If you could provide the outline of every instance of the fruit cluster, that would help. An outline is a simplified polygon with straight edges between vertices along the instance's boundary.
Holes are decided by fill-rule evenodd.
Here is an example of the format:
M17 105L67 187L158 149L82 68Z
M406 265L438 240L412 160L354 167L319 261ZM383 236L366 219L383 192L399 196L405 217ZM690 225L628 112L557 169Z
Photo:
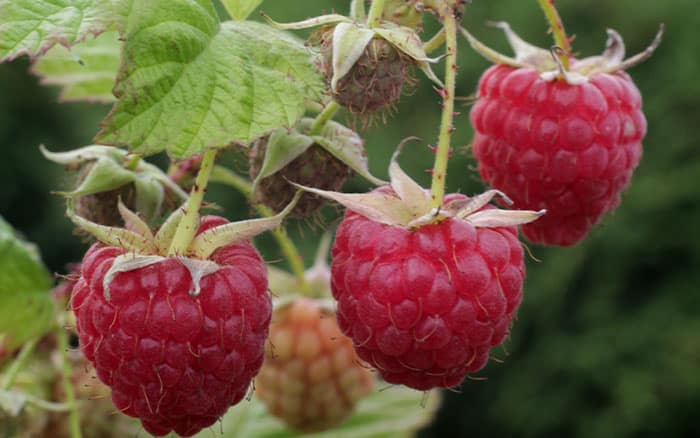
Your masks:
M375 370L384 381L420 390L458 387L468 375L484 369L494 348L506 340L523 297L525 262L518 231L535 244L566 246L578 244L605 215L616 208L639 163L647 127L639 91L624 70L649 57L659 38L645 53L625 60L622 39L610 30L607 50L600 56L575 60L560 22L552 22L559 47L548 52L525 43L506 24L500 23L517 55L513 58L498 54L461 29L475 50L497 63L482 75L470 119L476 134L471 149L488 190L472 197L444 192L454 114L458 23L467 1L451 0L369 2L354 0L350 18L335 14L281 26L288 30L323 25L309 43L319 46L315 64L327 87L319 115L275 129L247 144L250 182L215 164L219 151L210 147L172 164L169 175L128 152L105 146L92 146L61 154L43 151L49 159L81 170L81 183L68 194L68 215L77 226L100 240L86 252L70 296L82 353L95 367L98 379L111 388L111 399L120 412L139 419L149 433L190 436L214 423L245 396L257 375L256 393L271 413L300 431L315 432L336 426L349 416L358 401L372 391ZM389 183L370 174L363 140L357 132L331 120L340 108L361 117L394 108L416 67L435 83L444 104L431 190L421 187L398 166L398 150L389 167ZM313 282L281 225L286 216L309 218L330 199L347 207L331 249L332 266L319 265ZM228 183L244 192L264 218L232 223L220 217L199 215L209 180ZM270 272L249 239L273 229L295 272L295 281L281 290L274 304L268 289ZM425 44L418 35L425 11L435 13L445 30ZM349 194L338 191L353 173L381 187L368 193ZM432 72L427 51L447 45L445 83ZM502 211L489 203L495 198L512 209ZM551 17L553 1L540 2Z

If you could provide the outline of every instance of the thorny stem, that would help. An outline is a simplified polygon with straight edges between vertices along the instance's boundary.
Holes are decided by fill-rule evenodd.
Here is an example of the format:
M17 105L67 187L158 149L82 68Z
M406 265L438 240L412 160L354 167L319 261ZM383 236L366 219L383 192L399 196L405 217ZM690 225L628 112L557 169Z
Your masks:
M441 28L439 32L432 37L431 39L424 43L423 47L425 52L428 54L436 50L444 44L446 37L444 28Z
M555 44L563 50L559 57L565 70L569 71L570 65L570 59L571 49L570 42L567 36L563 23L557 10L554 5L554 0L537 0L544 13L546 18L550 25L553 36L554 36Z
M319 135L329 120L332 119L340 107L338 103L334 101L330 101L322 111L318 114L313 123L309 131L309 135Z
M70 408L70 415L69 419L71 438L81 438L80 421L78 409L76 402L74 389L71 381L72 371L68 356L68 336L66 330L60 323L56 329L56 334L58 341L58 346L62 362L62 383L66 398L65 403Z
M288 235L284 227L280 226L272 230L272 233L289 264L293 274L297 280L301 293L306 296L311 296L312 292L304 275L305 271L304 267L303 258L297 248L293 241ZM215 166L212 175L212 181L228 185L239 191L249 199L252 195L252 185L249 181L233 172L221 166ZM263 204L257 204L256 208L259 214L264 217L271 217L275 213Z
M168 256L184 255L193 239L198 228L200 215L200 209L217 153L217 149L208 149L204 154L201 162L200 169L198 173L185 208L185 213L176 230L175 234L168 252Z
M439 1L438 5L445 32L446 42L445 87L441 92L443 99L441 124L435 162L433 170L431 189L431 208L438 210L442 206L444 197L447 168L450 150L451 135L453 131L454 107L454 99L457 68L457 22L452 10L444 1Z
M38 338L34 338L26 342L8 370L4 378L0 387L4 390L9 390L12 386L19 372L25 364L28 358L38 342Z
M377 27L380 23L384 8L385 0L373 0L367 17L367 23L368 27L372 28Z

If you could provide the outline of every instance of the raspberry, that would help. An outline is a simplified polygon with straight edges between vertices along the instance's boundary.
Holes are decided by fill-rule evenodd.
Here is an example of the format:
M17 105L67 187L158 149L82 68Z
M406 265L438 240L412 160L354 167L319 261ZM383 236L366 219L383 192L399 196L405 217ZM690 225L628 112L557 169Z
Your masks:
M218 248L209 259L219 266L216 272L203 276L199 282L200 292L195 296L191 293L194 287L192 277L182 258L168 257L142 268L117 273L110 282L108 295L104 289L105 275L115 262L115 258L127 252L123 248L93 244L83 259L80 278L74 288L72 298L81 348L88 360L94 364L99 379L112 388L112 401L121 412L140 419L145 429L155 435L164 435L173 430L180 435L189 436L212 424L244 396L251 381L261 366L271 313L271 301L267 291L267 278L264 264L256 250L249 243L241 241ZM209 216L202 219L198 233L227 222L224 218Z
M289 183L290 182L332 190L339 190L353 171L349 167L317 144L313 145L280 170L271 175L264 178L257 184L256 198L276 212L280 212L293 198L298 189ZM323 198L309 193L305 193L291 212L291 217L308 217L320 209L326 202ZM255 180L263 164L269 135L256 141L250 151L249 158L249 171L251 179ZM358 136L358 145L362 143Z
M523 226L523 233L531 241L542 244L568 246L578 243L601 218L619 205L621 193L628 185L642 154L642 143L647 127L641 108L640 92L626 73L598 74L581 84L572 85L562 80L544 81L536 69L497 65L486 71L479 82L479 98L471 112L471 120L476 132L472 151L478 161L480 174L489 185L506 193L515 201L514 208L547 209L549 213L537 221Z
M340 333L335 317L331 311L321 307L318 301L302 298L289 305L276 310L272 322L269 341L266 345L267 354L261 371L256 380L256 393L265 403L269 411L290 426L302 432L315 432L325 430L340 424L352 411L357 401L370 393L373 385L373 374L361 365L353 349L351 340Z
M332 292L338 303L338 322L342 331L352 338L358 355L376 368L387 382L406 385L414 389L425 390L436 387L454 387L460 384L467 374L481 370L487 364L490 349L502 342L508 333L515 312L521 302L524 273L523 252L515 227L476 227L470 222L454 217L412 230L405 227L378 223L348 209L338 230L332 251ZM459 198L454 195L446 198L445 205Z
M412 82L410 71L415 61L383 38L375 37L369 43L360 57L347 74L339 80L333 94L334 99L341 105L353 113L364 114L391 108L401 97L404 84ZM319 69L330 83L333 76L333 31L326 31L321 38L322 43L321 48L322 55Z

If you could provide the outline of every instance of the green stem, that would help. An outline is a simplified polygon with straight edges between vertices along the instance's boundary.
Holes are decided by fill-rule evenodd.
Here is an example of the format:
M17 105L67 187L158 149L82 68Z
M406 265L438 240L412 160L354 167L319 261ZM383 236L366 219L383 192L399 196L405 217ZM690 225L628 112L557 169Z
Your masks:
M302 295L311 296L312 292L305 278L305 271L303 258L297 248L293 241L288 235L283 226L279 226L271 231L288 263L292 272L296 278ZM215 166L211 177L212 181L224 184L234 188L246 196L246 198L250 198L252 194L252 185L249 181L233 172L221 166ZM264 217L270 217L274 215L274 212L263 204L257 204L256 208L259 214Z
M23 367L38 342L39 338L35 338L26 342L8 370L2 382L1 388L4 390L9 390L12 386L19 372Z
M136 169L141 160L141 156L139 155L132 155L130 156L126 156L130 159L125 163L125 168L132 171Z
M72 369L68 356L68 336L66 331L60 323L56 330L56 334L58 341L58 346L62 361L62 383L66 398L65 403L70 408L70 415L69 419L71 438L81 438L80 421L78 409L75 397L74 387L71 381Z
M333 118L333 117L339 109L340 107L338 103L332 100L323 110L315 119L309 131L309 135L319 135L322 131L328 121Z
M445 192L445 182L450 151L451 136L453 129L455 88L457 68L457 22L450 7L443 1L440 9L446 38L445 79L445 87L442 92L443 97L442 114L440 130L432 179L431 190L431 205L432 209L438 209L442 206Z
M537 0L544 13L546 18L550 25L553 36L554 36L555 44L563 50L563 52L560 56L560 59L565 70L569 71L571 49L570 42L567 36L563 23L557 10L554 5L554 0Z
M444 28L441 28L439 32L433 36L430 40L424 43L423 48L424 46L424 51L428 54L436 50L444 44L446 37Z
M367 17L367 25L371 28L379 26L383 13L384 8L385 0L373 0Z
M213 169L217 151L216 149L208 149L203 156L199 171L185 208L185 213L176 230L175 234L168 252L169 256L181 255L185 254L195 235L199 225L200 209L212 169Z
M364 20L366 17L365 0L352 0L350 10L350 16L353 20L360 21Z

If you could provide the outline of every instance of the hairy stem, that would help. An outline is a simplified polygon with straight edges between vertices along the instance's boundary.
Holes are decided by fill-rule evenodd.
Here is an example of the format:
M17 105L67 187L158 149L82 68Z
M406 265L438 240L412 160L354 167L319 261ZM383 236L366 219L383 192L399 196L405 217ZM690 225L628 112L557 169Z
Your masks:
M287 233L284 227L280 226L272 230L272 233L277 242L289 265L292 272L297 280L301 294L311 297L312 293L304 275L305 271L303 258L292 240ZM233 172L221 166L215 166L212 175L212 181L224 184L234 188L243 194L249 199L252 194L252 185L249 181ZM258 204L256 208L259 214L264 217L270 217L274 215L274 212L262 204Z
M380 23L382 16L385 4L385 0L373 0L367 17L367 24L370 28L377 27Z
M554 37L555 44L563 50L563 52L559 57L565 70L569 71L570 65L570 59L571 49L570 42L567 36L563 23L557 10L554 5L554 0L537 0L544 13L546 18L550 25L552 33Z
M442 0L438 5L444 28L446 41L445 76L445 88L440 92L443 98L441 123L431 186L431 207L438 210L443 204L448 161L450 152L451 135L453 131L454 107L454 101L457 67L457 24L452 9Z
M315 119L309 131L309 135L319 135L329 120L332 119L340 107L338 103L332 100L318 115Z
M200 168L185 208L185 213L176 230L175 234L168 252L168 256L184 255L193 239L199 226L200 213L200 209L217 153L217 149L208 149L203 156Z
M56 334L58 342L58 347L61 355L62 365L62 384L65 394L65 404L70 408L70 415L69 419L71 438L81 438L80 421L73 385L71 381L72 369L68 356L68 336L66 331L60 323L56 330Z
M38 341L37 337L26 342L25 343L5 375L0 388L4 390L9 390L12 386L18 374L24 366L28 358L34 349Z

